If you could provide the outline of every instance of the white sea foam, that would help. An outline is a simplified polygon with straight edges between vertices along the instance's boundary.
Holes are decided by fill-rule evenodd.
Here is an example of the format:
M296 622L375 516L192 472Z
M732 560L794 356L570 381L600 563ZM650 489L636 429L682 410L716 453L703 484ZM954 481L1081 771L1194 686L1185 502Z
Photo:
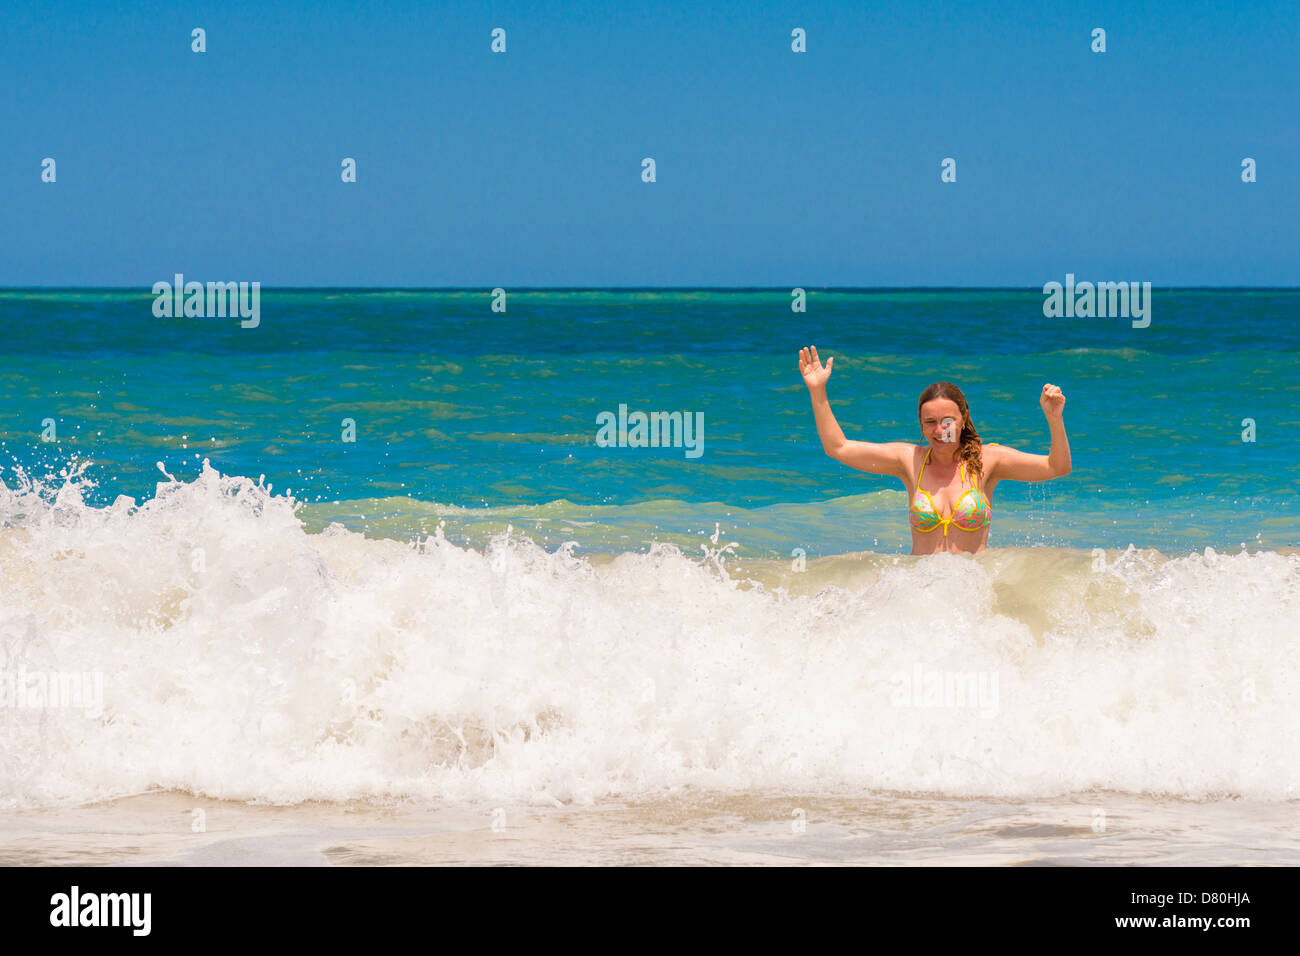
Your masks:
M1085 552L1011 548L969 558L864 556L811 562L800 576L784 565L731 567L665 546L595 562L509 533L479 552L433 537L416 546L364 537L337 526L306 534L291 502L242 477L223 477L206 466L195 482L161 482L153 500L87 507L76 474L56 489L29 482L0 490L0 664L2 672L103 674L100 712L67 707L0 707L0 806L46 806L164 788L223 798L284 802L399 796L453 800L578 801L665 793L676 787L862 789L1031 797L1096 788L1197 798L1230 794L1274 799L1300 797L1299 555L1268 552L1165 558L1152 552L1111 555L1102 571ZM983 674L985 699L964 703L941 688Z

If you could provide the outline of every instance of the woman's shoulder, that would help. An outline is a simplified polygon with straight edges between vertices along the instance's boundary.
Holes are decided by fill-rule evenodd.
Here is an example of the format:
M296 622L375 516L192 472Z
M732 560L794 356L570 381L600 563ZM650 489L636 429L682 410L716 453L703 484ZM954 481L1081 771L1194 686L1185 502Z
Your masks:
M996 479L995 469L1004 446L996 442L981 442L982 474L982 480L986 483Z

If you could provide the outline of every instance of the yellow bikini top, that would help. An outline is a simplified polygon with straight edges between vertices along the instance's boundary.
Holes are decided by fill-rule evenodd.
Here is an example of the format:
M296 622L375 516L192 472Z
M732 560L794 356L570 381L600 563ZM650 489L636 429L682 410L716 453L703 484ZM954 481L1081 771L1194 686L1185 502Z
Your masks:
M945 537L951 524L964 531L976 531L989 525L991 520L991 505L987 498L972 481L973 486L962 494L957 501L949 518L941 518L930 494L920 487L925 465L928 461L932 449L928 449L917 478L917 491L912 500L910 512L910 522L913 529L923 533L931 533L943 524ZM964 463L959 462L959 471L965 484ZM984 443L991 446L998 443Z

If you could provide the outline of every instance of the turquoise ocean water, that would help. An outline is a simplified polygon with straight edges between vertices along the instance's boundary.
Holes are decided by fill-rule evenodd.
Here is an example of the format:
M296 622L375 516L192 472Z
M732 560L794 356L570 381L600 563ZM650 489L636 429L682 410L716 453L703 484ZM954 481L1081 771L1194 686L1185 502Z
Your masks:
M1124 319L1045 319L1037 291L810 291L807 313L791 312L789 290L515 290L496 314L487 291L267 290L256 329L229 318L157 319L143 290L0 291L6 341L0 403L0 808L57 806L157 790L267 803L407 799L470 807L578 805L729 792L776 807L799 795L928 794L961 820L975 799L1043 801L1031 820L1064 833L1177 849L1202 842L1197 813L1177 814L1178 834L1125 816L1146 801L1248 798L1272 809L1223 804L1249 831L1300 800L1300 506L1300 291L1155 289L1149 328ZM988 552L911 557L903 489L824 456L795 357L804 344L836 359L828 393L849 438L917 441L916 396L935 379L962 386L983 439L1045 454L1049 434L1037 400L1045 381L1063 388L1074 471L1052 483L998 485ZM618 408L703 415L703 449L601 447L597 418ZM1234 837L1242 859L1294 860L1293 837ZM1115 821L1103 834L1094 829L1099 809Z
M918 441L915 398L933 380L952 380L965 391L982 438L1045 454L1049 437L1036 397L1047 380L1064 388L1074 473L1050 484L999 486L990 547L1156 548L1167 554L1240 546L1272 548L1300 543L1300 290L1154 290L1151 325L1138 329L1125 318L1046 318L1036 290L810 290L806 314L791 312L789 290L522 290L509 293L505 313L493 312L488 291L338 290L264 290L259 327L245 330L232 318L156 318L145 290L12 290L0 292L8 349L0 386L4 479L55 474L73 460L85 460L86 502L106 505L122 494L143 502L162 479L157 462L180 481L194 480L206 458L220 474L258 477L305 504L299 515L316 531L331 522L393 538L429 532L442 520L449 539L475 543L511 524L548 546L575 539L582 550L616 552L721 533L751 556L909 551L903 491L899 482L852 471L822 455L795 355L807 343L836 358L831 403L850 439ZM597 414L629 410L703 413L704 453L689 459L681 448L598 447ZM1255 421L1255 441L1243 441L1244 419ZM355 442L344 441L344 419L355 421ZM56 441L40 440L52 418Z

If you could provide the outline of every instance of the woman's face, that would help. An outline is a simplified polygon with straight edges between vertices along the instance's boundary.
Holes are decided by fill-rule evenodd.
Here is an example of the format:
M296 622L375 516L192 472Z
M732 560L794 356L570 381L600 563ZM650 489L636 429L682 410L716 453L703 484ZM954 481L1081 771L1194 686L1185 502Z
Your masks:
M957 442L961 435L963 427L962 419L956 403L949 399L934 399L924 404L921 409L920 422L923 435L933 445L941 446Z

